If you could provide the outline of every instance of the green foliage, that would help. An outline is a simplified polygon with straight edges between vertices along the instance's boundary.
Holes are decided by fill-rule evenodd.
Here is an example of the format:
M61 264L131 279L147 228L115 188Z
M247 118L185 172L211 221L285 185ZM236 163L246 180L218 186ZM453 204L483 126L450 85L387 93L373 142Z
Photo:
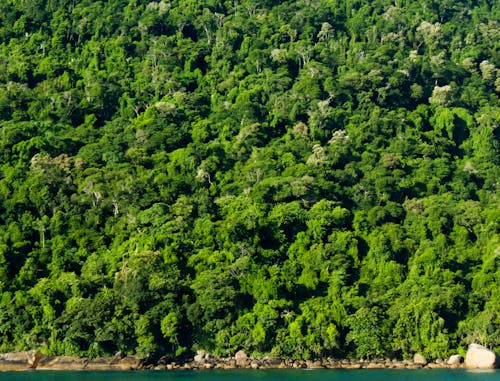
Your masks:
M499 233L499 112L498 10L485 0L475 2L301 1L107 1L0 1L0 331L0 351L42 348L47 353L90 356L108 355L120 351L145 358L187 356L201 349L228 356L242 348L258 357L270 354L303 359L324 356L411 357L415 351L439 359L473 341L500 349Z
M356 355L360 358L365 358L378 357L388 353L387 342L388 330L387 332L388 324L384 322L386 318L381 312L379 308L375 307L371 309L362 307L347 319L349 327L349 331L346 337L346 343L354 343L355 351Z

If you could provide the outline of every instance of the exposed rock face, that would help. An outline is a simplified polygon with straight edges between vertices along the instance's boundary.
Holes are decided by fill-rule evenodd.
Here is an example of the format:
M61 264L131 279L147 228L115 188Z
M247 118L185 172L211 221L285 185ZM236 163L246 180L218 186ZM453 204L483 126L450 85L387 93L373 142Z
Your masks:
M117 363L112 365L113 369L128 370L132 370L139 369L140 366L140 362L136 357L132 356L125 356Z
M418 354L418 353L414 355L413 362L415 364L425 366L428 362L426 358L420 354Z
M220 358L200 350L191 361L177 363L166 357L160 359L155 363L146 363L133 356L128 356L120 352L111 357L87 358L64 356L44 356L38 351L21 352L0 354L0 371L12 371L33 369L44 370L88 370L97 371L151 369L161 370L184 369L230 369L243 368L250 369L295 368L368 369L394 369L447 368L463 367L463 357L459 355L451 356L447 361L440 359L430 362L424 357L419 354L415 355L413 361L409 360L402 361L386 359L361 360L347 359L337 360L330 358L325 358L313 360L297 360L266 357L261 359L250 357L243 351L238 351L234 357ZM468 348L466 363L468 368L492 368L500 366L500 357L491 351L479 345L473 344Z
M482 346L474 343L469 345L465 360L465 365L467 368L486 369L490 369L500 367L500 357L493 352Z
M464 361L464 358L460 355L453 355L448 359L447 364L453 366L457 366L461 365Z
M9 353L0 354L0 371L12 371L32 369L45 370L132 370L141 368L141 363L135 356L126 356L122 354L111 357L104 357L91 359L67 356L44 356L38 351L32 351Z
M36 369L46 370L81 370L85 369L88 363L88 359L84 358L75 357L67 356L59 356L55 357L48 357L41 359Z
M96 358L89 360L85 367L86 370L96 370L94 371L103 370L109 370L111 369L110 360L109 358L101 357L97 358Z
M18 370L34 368L36 367L38 362L42 356L40 352L33 350L29 351L8 353L0 354L0 370L6 371L11 370Z

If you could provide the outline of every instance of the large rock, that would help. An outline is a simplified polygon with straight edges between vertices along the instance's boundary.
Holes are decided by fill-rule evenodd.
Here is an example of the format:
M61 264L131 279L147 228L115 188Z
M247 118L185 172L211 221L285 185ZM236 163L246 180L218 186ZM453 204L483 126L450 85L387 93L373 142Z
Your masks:
M500 360L499 356L492 351L478 344L472 343L474 344L470 344L465 358L465 364L466 368L470 368L489 369L500 367Z
M235 358L237 361L240 360L246 360L248 357L246 353L242 350L241 350L237 352L236 351Z
M206 356L206 352L204 351L197 351L197 353L194 357L193 361L196 363L205 363Z
M127 370L135 370L140 368L140 363L139 359L134 356L125 356L117 363L112 365L114 369Z
M248 367L250 362L247 355L242 349L235 354L235 358L237 366L242 367Z
M456 354L458 355L453 355L448 359L447 364L451 366L459 366L464 362L464 358L460 355Z
M425 366L428 362L428 361L425 357L418 353L414 355L413 362L415 364Z
M15 352L9 353L0 354L0 370L4 371L13 370L20 370L34 368L36 367L38 362L42 356L40 352L32 350L32 351Z

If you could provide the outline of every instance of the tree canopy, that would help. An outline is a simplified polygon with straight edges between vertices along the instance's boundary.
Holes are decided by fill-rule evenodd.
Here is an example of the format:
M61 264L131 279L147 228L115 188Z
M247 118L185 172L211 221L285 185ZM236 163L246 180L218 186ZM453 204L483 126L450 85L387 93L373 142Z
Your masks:
M135 0L87 1L0 0L0 307L0 351L38 348L53 354L97 356L121 352L145 357L164 356L175 358L202 349L224 356L242 349L256 356L271 355L305 359L325 356L408 357L416 352L438 359L475 342L500 350L499 121L500 64L498 52L500 9L491 1L376 0L260 1Z

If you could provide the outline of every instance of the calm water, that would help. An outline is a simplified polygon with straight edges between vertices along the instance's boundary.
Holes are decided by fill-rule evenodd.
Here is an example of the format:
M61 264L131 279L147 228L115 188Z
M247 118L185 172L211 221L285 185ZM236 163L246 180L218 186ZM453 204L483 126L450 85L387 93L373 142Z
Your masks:
M440 370L313 370L244 370L242 371L181 371L159 372L47 372L40 371L24 372L0 372L0 381L122 381L156 381L160 380L171 381L228 381L232 380L241 381L290 381L294 380L307 381L500 381L500 370L490 371Z

